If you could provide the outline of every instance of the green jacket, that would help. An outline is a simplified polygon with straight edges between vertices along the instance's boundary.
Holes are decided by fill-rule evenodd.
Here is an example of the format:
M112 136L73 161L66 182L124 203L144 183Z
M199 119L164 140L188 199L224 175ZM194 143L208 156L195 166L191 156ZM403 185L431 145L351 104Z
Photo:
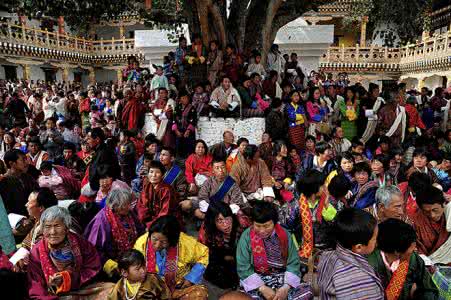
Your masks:
M242 281L255 273L254 268L253 258L251 246L250 233L250 227L243 232L238 243L237 250L237 271L239 276ZM300 261L296 247L292 239L291 235L288 231L284 229L287 235L288 239L288 255L287 260L286 271L294 274L300 277Z
M423 261L415 251L410 258L408 273L403 289L398 300L405 300L409 299L410 292L413 285L415 283L417 287L416 291L414 295L414 299L431 300L439 299L439 293L437 288L432 280L431 276L426 269ZM386 267L384 263L379 249L376 249L373 253L369 255L368 260L369 264L374 268L385 289L391 280L392 274Z

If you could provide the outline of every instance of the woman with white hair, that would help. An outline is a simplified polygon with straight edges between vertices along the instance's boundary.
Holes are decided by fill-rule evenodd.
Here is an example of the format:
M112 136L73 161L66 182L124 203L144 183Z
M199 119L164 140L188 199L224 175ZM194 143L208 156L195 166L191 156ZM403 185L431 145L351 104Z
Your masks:
M117 259L124 253L132 248L137 238L144 232L144 228L137 218L132 209L132 192L128 189L112 189L109 193L106 202L106 206L101 210L97 214L88 225L84 234L85 238L95 246L100 255L102 265L105 272L111 276L117 268Z
M94 286L86 286L101 270L100 258L96 250L93 245L81 237L69 231L71 224L71 217L67 209L55 206L46 209L42 215L40 220L43 227L43 238L35 246L31 251L30 262L28 267L29 295L31 299L49 299L47 300L65 299L59 297L81 294L85 296L99 294L107 288L104 284L97 284Z

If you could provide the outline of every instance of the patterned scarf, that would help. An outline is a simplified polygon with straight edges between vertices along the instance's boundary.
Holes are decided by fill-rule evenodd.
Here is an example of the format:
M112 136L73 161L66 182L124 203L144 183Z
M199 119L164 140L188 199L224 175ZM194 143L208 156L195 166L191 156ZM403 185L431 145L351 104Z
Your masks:
M113 238L113 243L117 251L118 257L126 251L132 249L137 237L137 233L132 216L128 215L124 217L122 222L117 215L113 213L110 207L106 206L105 209L105 213L108 221L110 225Z
M41 268L47 283L49 282L49 278L57 273L61 273L65 282L67 278L66 273L68 267L75 272L79 270L82 260L80 247L76 235L72 233L68 233L67 237L67 241L63 248L55 250L50 249L46 240L44 238L38 245ZM64 290L58 290L62 292L67 290L67 287L70 291L70 282L68 287L66 283Z
M175 290L176 282L177 265L178 257L178 246L174 247L169 247L167 250L167 254L165 264L164 276L166 284L172 292ZM158 274L157 268L156 253L151 244L150 239L150 233L149 236L146 247L147 269L148 273Z
M408 271L410 258L409 256L409 259L401 261L398 267L394 273L393 272L392 277L385 291L387 300L397 300L402 292L407 275Z
M310 210L307 198L302 194L299 200L300 216L301 221L302 225L302 233L303 241L302 246L299 250L299 256L302 258L309 258L312 254L314 246L313 225L313 219L311 210ZM318 207L316 211L316 220L321 223L322 220L322 211L324 207L325 197L327 197L323 194L319 202Z
M252 226L250 232L251 246L253 258L255 272L262 274L268 274L270 269L268 263L265 247L263 239L258 236ZM276 234L279 240L282 253L282 258L285 264L287 260L288 254L288 237L284 229L277 223L274 228Z

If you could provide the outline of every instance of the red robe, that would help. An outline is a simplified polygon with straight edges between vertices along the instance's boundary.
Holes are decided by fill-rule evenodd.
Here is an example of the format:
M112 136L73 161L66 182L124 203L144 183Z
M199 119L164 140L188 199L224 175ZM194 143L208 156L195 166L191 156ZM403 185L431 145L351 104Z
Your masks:
M435 224L426 216L419 209L413 220L417 236L417 246L419 254L424 254L428 256L435 252L436 250L446 242L449 237L450 233L446 229L446 222L444 214L439 223Z
M71 249L77 249L74 254L73 252L75 263L74 271L71 272L71 290L77 290L97 275L101 269L101 265L100 258L94 246L90 243L81 237L72 233L68 233L74 236L77 244L75 247L71 244ZM46 242L44 238L33 247L30 256L30 260L28 268L29 295L31 299L52 300L60 299L57 296L49 294L48 289L47 281L42 268L40 256L41 254L39 245Z
M141 223L145 224L148 229L154 221L159 217L167 215L179 216L178 206L179 202L178 203L177 193L171 186L163 182L162 182L155 187L145 178L143 185L143 189L139 200L137 204L138 218Z
M121 118L122 124L122 126L128 129L129 130L136 128L138 128L139 124L139 120L143 115L145 112L145 107L139 100L135 98L130 98L126 103L122 112Z

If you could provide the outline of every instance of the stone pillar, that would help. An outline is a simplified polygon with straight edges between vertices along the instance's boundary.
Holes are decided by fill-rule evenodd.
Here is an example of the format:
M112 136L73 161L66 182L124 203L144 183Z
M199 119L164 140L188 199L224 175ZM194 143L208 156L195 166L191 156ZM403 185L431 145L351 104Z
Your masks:
M90 69L89 67L89 80L90 84L95 84L96 80L95 75L95 70L92 66Z
M145 9L147 10L151 10L152 6L152 0L145 0Z
M31 70L30 65L24 64L22 65L21 65L23 69L23 79L26 80L30 80L31 72Z
M421 90L425 85L425 78L422 78L418 79L418 89Z
M63 16L59 16L58 19L58 33L62 35L63 34L65 34L65 23L64 18Z
M124 25L120 25L119 30L120 39L126 38L125 37L125 27Z
M67 67L63 67L65 68L62 68L62 80L67 84L69 80L69 69Z
M363 16L361 20L361 25L360 42L360 46L362 47L366 47L366 31L368 20L368 16Z
M118 69L116 70L117 76L118 87L119 86L123 85L122 84L122 69Z

